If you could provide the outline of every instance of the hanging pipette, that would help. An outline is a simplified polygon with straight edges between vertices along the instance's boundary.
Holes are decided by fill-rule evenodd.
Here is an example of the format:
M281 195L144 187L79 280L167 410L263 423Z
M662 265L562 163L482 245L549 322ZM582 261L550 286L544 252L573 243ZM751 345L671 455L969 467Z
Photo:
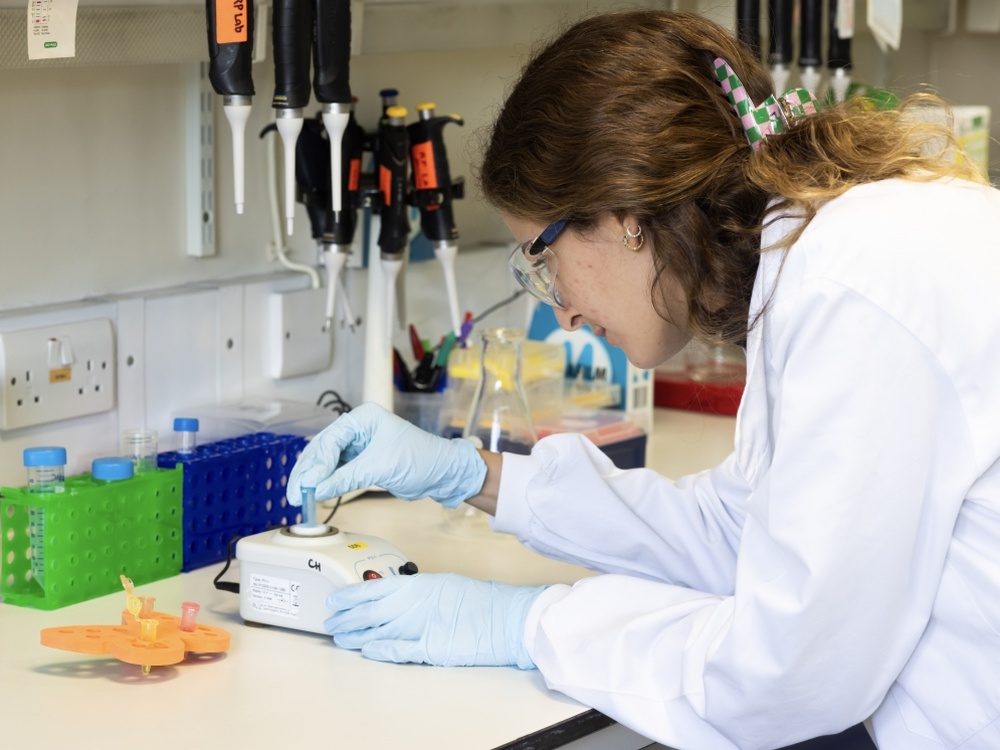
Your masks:
M780 96L786 89L789 76L789 66L792 60L792 28L794 4L793 0L769 0L768 8L769 32L769 48L768 59L775 95Z
M756 58L760 60L760 0L737 0L737 38L748 47Z
M829 30L828 67L831 72L830 83L835 102L842 102L847 98L851 83L851 34L853 30L853 17L848 17L853 11L853 2L845 2L839 5L837 0L830 0L829 11Z
M407 200L408 156L408 134L405 122L407 111L405 107L394 105L386 109L386 116L379 128L376 164L377 174L376 178L381 199L379 212L381 220L378 242L385 283L386 307L386 344L391 347L393 312L396 282L405 257L410 229Z
M357 223L357 211L360 206L360 189L361 161L364 145L364 133L351 113L347 127L339 145L341 156L337 161L338 171L332 180L330 171L332 162L329 153L333 145L325 135L325 126L317 119L306 120L298 140L296 172L298 198L306 208L319 255L327 271L326 326L331 327L336 308L336 296L341 285L337 283L353 244ZM332 211L330 196L334 185L339 185L342 195L342 211Z
M251 67L253 52L254 20L254 5L252 0L234 3L230 0L207 0L206 8L209 52L209 80L215 92L223 97L223 111L230 125L232 139L234 193L236 212L242 215L244 208L244 159L245 127L249 117L254 90Z
M351 52L351 0L316 0L316 16L314 56L314 92L318 101L323 104L322 115L331 145L330 154L331 174L335 177L341 173L342 154L341 143L349 122L352 100L349 78L349 67ZM344 209L342 182L335 178L332 185L331 208L335 213Z
M339 187L342 205L341 210L330 210L327 230L324 236L323 258L327 271L328 292L326 313L328 326L332 324L338 291L341 295L342 307L349 312L349 306L343 294L343 284L340 275L351 252L357 227L357 212L361 204L360 189L361 163L364 147L364 132L354 117L352 103L349 112L349 118L340 142L340 157L337 161L338 172L333 172L332 186ZM354 328L353 315L347 314L350 327Z
M812 94L817 95L821 79L822 54L821 49L823 17L822 18L823 0L801 0L800 7L800 52L798 62L800 70L800 85Z
M443 266L452 329L457 336L460 332L461 324L455 275L455 262L459 234L456 226L452 204L453 200L464 196L464 181L459 177L453 184L443 137L443 127L449 123L465 124L459 115L435 116L435 105L431 103L417 104L418 121L408 126L414 190L414 201L420 212L422 232L432 244L436 256Z
M284 151L284 181L286 230L289 237L293 233L295 202L295 180L296 146L304 121L303 109L308 105L310 97L310 82L309 77L312 39L314 26L314 10L310 0L274 0L272 17L275 66L275 88L271 106L275 109L276 125L282 139Z

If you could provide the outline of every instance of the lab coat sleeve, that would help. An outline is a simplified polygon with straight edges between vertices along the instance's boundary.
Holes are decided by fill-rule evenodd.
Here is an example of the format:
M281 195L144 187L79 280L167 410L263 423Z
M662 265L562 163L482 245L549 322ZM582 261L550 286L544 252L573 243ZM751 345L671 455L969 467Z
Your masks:
M623 573L720 593L731 593L734 585L735 561L748 489L732 456L716 468L683 478L676 483L649 469L619 470L607 456L584 436L560 433L541 440L529 456L505 454L494 530L515 534L525 545L543 555L606 573Z
M872 714L907 660L928 621L955 518L972 472L967 424L953 387L927 346L871 301L831 281L808 281L792 298L776 303L774 333L767 356L778 383L762 434L769 435L770 455L756 468L739 543L734 595L724 595L623 575L606 575L548 588L532 607L525 629L527 648L549 686L603 712L648 737L681 750L767 750L844 729ZM610 534L632 534L635 526L617 530L614 518L596 517L589 520ZM540 489L530 481L523 484L529 507ZM556 512L548 510L546 525L557 526ZM748 391L746 398L764 398L763 393ZM712 473L694 482L712 482Z

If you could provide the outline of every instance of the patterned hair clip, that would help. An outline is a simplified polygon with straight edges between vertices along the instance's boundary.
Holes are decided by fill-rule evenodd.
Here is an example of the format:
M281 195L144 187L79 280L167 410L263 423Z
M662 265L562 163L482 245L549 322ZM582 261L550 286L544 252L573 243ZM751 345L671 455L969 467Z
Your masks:
M805 88L793 88L776 98L772 93L760 106L753 103L745 87L728 63L723 58L715 58L714 67L717 79L739 118L749 143L753 150L757 151L767 136L783 132L800 120L817 113L818 109L818 100Z

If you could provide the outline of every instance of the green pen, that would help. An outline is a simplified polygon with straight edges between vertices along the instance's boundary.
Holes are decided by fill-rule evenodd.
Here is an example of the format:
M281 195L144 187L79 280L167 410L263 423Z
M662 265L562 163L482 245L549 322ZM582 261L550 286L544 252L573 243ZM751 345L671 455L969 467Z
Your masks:
M447 364L448 358L456 340L455 331L449 331L439 349L435 362L435 367L438 369L443 369Z

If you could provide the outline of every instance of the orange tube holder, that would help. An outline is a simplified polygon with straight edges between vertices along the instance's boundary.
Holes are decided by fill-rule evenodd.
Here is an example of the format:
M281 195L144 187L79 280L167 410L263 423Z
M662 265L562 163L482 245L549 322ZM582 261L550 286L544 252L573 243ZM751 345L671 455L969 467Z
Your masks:
M142 666L145 674L153 666L166 666L182 662L187 652L202 653L219 653L227 651L230 645L230 635L226 630L200 624L191 624L189 615L187 619L158 611L142 612L142 602L132 594L132 582L122 575L122 581L128 595L128 606L122 612L121 625L81 625L46 628L41 631L41 645L79 653L96 655L109 654L122 662Z

